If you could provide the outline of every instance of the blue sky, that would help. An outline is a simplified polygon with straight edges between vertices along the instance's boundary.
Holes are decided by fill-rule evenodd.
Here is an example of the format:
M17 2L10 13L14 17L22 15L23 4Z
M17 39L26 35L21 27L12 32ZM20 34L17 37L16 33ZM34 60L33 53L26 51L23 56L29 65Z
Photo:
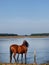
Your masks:
M0 33L11 33L23 35L24 34L40 33L49 33L49 0L0 0Z

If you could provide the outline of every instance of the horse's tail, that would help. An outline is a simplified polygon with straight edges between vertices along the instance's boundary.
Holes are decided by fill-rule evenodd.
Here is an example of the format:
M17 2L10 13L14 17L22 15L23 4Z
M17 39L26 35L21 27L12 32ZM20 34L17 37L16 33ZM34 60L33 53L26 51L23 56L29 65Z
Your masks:
M10 46L10 63L12 59L12 51Z

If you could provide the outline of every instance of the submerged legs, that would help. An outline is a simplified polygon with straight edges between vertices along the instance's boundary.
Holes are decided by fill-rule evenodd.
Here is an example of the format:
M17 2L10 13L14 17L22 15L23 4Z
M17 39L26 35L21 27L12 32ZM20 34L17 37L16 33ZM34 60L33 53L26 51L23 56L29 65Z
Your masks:
M16 57L16 53L15 52L13 56L16 63L17 60L19 63L19 55L18 53L17 59L16 61L15 55ZM23 63L23 54L21 54L21 63ZM27 61L26 58L26 52L25 54L25 65ZM11 58L10 62L12 60L12 56Z

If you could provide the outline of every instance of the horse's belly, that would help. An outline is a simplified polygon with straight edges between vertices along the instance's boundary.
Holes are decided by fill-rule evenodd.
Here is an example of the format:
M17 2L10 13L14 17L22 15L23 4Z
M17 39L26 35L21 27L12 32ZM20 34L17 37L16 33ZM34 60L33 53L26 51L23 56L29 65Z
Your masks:
M17 52L15 53L22 54L27 52Z

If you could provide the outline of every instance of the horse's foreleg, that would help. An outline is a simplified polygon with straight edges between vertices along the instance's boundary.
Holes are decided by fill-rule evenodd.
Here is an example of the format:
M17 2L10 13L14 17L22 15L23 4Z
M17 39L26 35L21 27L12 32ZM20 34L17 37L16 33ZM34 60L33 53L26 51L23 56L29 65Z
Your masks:
M23 54L21 54L21 63L23 63Z
M18 62L19 55L18 53L17 60Z
M25 65L27 61L26 60L26 52L25 55Z
M13 56L16 63L16 57L15 59L16 54L15 52Z

